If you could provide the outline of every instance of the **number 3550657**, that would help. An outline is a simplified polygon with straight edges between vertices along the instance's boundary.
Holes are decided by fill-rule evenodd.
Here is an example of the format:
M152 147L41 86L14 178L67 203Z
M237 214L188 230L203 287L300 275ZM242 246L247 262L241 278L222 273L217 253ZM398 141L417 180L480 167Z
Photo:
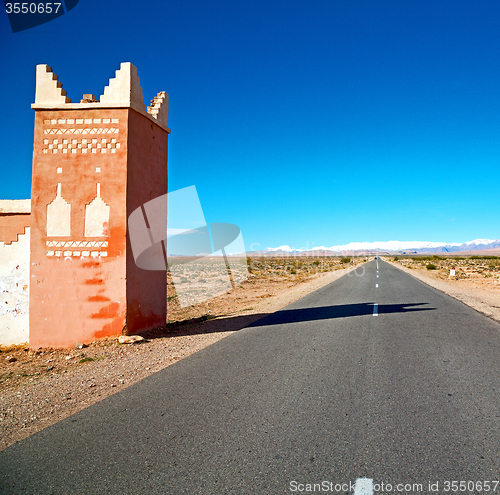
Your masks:
M46 13L48 14L53 13L57 14L62 4L60 3L6 3L6 10L7 14L26 14L30 13L33 14L37 13L41 14Z

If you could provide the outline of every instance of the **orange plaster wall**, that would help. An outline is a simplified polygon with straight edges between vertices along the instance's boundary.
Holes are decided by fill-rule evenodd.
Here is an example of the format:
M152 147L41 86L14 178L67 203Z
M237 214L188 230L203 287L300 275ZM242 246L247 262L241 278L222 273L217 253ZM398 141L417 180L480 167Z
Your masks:
M4 242L6 244L10 244L18 241L18 236L25 233L25 229L30 226L30 213L8 213L6 214L0 214L0 242Z
M129 215L137 208L149 201L167 193L167 167L168 133L145 116L131 110L129 114L128 153L128 172L127 211ZM131 334L147 329L166 325L166 271L151 271L139 269L135 264L130 246L128 243L127 258L127 332Z
M34 348L41 347L69 347L78 342L88 343L100 337L119 334L125 325L127 317L126 290L126 218L128 109L95 110L83 109L79 110L37 110L35 116L35 134L32 191L30 313L30 346ZM44 134L45 129L96 128L111 127L107 124L48 124L43 122L52 119L72 119L81 118L119 118L119 123L112 125L120 130L114 135L121 145L114 154L44 153L44 139L74 139L111 137L106 134L98 135ZM100 196L110 208L110 220L107 235L99 238L88 238L84 237L85 207L96 197L96 183L100 183ZM71 206L71 232L69 237L47 237L47 206L56 197L57 183L61 183L61 195ZM47 251L59 249L45 245L47 241L108 241L108 248L99 248L107 253L107 257L47 256ZM81 250L86 248L66 247L59 250ZM57 173L57 167L62 168L62 173ZM101 171L96 173L96 167L100 167Z

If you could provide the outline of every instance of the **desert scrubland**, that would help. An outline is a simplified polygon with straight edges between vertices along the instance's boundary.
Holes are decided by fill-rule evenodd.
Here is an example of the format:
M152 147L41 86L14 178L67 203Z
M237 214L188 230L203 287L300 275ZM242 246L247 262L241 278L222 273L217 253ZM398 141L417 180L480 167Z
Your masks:
M182 308L178 300L176 286L169 271L167 275L167 326L172 326L181 322L186 323L194 319L209 319L217 317L234 315L246 311L253 311L265 298L272 298L302 284L321 278L326 274L358 265L367 261L368 257L282 257L247 257L248 278L233 290L220 296L198 304ZM198 269L186 274L186 279L192 285L193 276L195 280L194 286L204 287L208 290L220 283L220 277L208 270L202 271Z

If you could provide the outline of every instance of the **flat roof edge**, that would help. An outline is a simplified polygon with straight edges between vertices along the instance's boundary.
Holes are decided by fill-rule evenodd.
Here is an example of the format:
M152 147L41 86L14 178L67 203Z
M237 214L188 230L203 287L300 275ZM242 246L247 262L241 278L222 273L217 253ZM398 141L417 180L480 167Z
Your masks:
M24 199L22 200L0 200L0 214L11 213L18 213L22 214L31 213L31 199Z

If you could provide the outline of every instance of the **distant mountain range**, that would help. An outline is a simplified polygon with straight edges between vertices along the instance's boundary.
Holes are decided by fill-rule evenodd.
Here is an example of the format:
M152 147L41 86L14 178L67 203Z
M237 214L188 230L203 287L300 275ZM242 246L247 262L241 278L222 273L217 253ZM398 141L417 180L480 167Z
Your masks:
M250 254L257 255L304 255L315 256L357 254L373 252L392 254L419 254L442 253L465 252L481 251L495 249L500 249L500 239L491 240L487 239L475 239L477 240L461 243L428 242L414 241L394 241L372 242L352 242L348 244L329 247L316 247L309 249L295 249L285 245L275 248L268 248L263 251L255 251Z

